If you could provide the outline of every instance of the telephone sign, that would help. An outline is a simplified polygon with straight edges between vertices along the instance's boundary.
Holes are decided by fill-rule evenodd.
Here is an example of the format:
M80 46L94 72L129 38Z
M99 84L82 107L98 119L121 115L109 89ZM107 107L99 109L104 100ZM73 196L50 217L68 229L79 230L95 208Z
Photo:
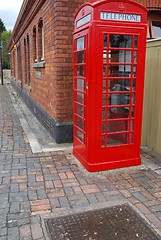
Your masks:
M89 14L79 20L77 22L77 28L87 23L91 20L91 14Z
M141 15L131 14L113 13L115 12L101 12L101 19L104 20L122 21L133 22L141 22Z

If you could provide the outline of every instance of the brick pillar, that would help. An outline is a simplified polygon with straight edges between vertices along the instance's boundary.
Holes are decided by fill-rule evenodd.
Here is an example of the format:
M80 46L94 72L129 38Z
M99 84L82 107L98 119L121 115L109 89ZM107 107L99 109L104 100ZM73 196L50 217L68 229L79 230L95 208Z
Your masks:
M83 0L55 0L54 5L55 12L54 21L54 34L55 56L54 60L55 70L55 78L57 90L56 93L56 100L57 104L56 109L56 120L59 122L73 122L73 35L72 35L74 28L74 16L78 9L80 5L87 1Z

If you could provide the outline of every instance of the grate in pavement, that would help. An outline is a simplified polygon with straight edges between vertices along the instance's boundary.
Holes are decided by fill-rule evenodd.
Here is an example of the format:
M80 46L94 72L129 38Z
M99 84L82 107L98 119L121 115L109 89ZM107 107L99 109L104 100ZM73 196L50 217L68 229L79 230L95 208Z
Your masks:
M95 210L66 216L49 219L46 220L46 225L49 233L52 240L157 240L161 239L158 235L156 235L153 231L135 211L128 205L120 205L122 206L117 206L109 208L99 210Z

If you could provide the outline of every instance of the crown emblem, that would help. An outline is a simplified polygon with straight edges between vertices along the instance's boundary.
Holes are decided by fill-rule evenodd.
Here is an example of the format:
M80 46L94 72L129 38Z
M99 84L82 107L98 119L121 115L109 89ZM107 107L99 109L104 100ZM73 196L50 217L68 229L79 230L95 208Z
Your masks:
M83 9L82 12L82 16L86 15L85 14L85 9Z
M121 2L118 6L118 8L121 12L122 11L125 9L125 5L122 3Z

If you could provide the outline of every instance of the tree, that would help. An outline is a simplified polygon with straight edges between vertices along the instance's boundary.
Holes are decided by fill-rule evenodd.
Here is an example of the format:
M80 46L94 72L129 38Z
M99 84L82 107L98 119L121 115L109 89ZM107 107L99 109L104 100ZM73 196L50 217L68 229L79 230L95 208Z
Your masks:
M6 29L4 25L4 23L0 17L0 37L1 39L1 35L3 31L6 31Z
M11 35L11 31L8 31L6 30L2 32L1 36L1 40L3 44L3 50L2 57L3 65L3 69L9 69L10 67L10 61L8 52L7 45L9 41Z

